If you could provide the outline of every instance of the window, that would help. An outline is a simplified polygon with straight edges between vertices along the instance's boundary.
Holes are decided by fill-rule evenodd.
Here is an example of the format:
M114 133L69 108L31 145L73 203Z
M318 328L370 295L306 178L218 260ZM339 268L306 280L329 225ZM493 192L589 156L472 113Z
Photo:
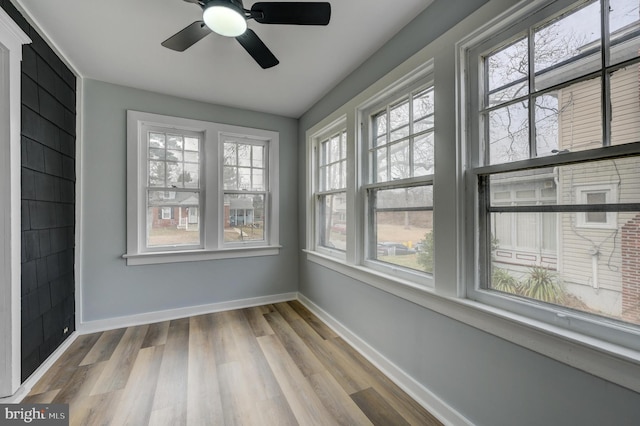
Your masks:
M347 131L340 124L337 129L335 127L317 138L314 149L317 162L317 190L315 195L317 232L316 241L316 248L323 249L332 249L343 253L346 249L347 219L347 184L346 180L347 172Z
M478 189L468 197L469 210L477 213L477 219L470 229L470 235L477 235L476 245L471 245L469 257L477 260L468 273L476 278L467 292L473 299L556 324L558 318L572 318L562 323L571 328L617 343L629 344L629 326L637 333L640 322L640 301L636 296L640 285L637 264L628 260L637 258L640 218L640 133L640 18L637 1L625 0L535 2L530 15L497 33L488 34L467 51L470 101L469 121L469 187Z
M367 204L366 253L368 266L382 270L392 270L408 277L415 272L424 273L433 273L433 184L434 162L434 104L433 85L426 85L399 95L392 96L393 101L375 105L363 112L363 119L367 124L362 143L366 148L364 162L369 168L365 186Z
M609 185L591 185L584 187L578 187L576 197L578 203L588 205L610 204L616 202L617 198L617 184ZM577 214L577 222L576 226L586 228L617 229L617 216L616 212L595 211L588 211L586 212Z
M128 111L128 174L136 178L128 178L128 244L126 257L128 265L200 260L230 257L278 254L277 207L278 203L277 184L278 133L207 122Z
M161 208L160 209L160 217L159 219L163 220L167 220L172 219L172 208L170 207L163 207Z
M188 217L190 208L198 211L203 199L200 175L203 163L202 148L203 134L189 131L146 125L142 125L141 130L144 139L147 156L146 169L147 180L146 193L147 197L146 249L151 250L202 248L202 236L200 227L188 226Z
M229 243L251 241L264 241L264 233L265 209L267 197L267 163L266 158L268 146L264 141L252 141L228 135L223 135L224 164L223 168L225 221L224 242Z
M432 283L434 246L433 237L434 119L435 110L432 77L433 62L427 61L359 103L344 115L327 119L308 132L309 223L313 223L307 232L308 251L314 261L339 267L341 271L369 282L377 281L394 287L399 282L426 286Z

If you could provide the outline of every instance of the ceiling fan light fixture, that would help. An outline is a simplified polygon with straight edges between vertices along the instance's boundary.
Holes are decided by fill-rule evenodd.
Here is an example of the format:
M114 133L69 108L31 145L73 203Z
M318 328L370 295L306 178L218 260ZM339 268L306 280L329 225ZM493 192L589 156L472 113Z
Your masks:
M223 36L230 37L237 37L245 32L247 28L247 23L242 9L238 7L231 1L213 1L208 4L203 13L203 20L208 27L213 31Z

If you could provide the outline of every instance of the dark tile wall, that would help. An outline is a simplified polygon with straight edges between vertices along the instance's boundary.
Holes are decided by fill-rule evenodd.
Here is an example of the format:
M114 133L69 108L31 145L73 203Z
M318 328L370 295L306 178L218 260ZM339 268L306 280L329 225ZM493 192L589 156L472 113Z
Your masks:
M0 0L0 5L31 39L32 43L23 47L21 87L22 105L21 113L22 201L22 380L26 379L69 335L75 329L74 276L75 175L76 77L23 17L9 0Z

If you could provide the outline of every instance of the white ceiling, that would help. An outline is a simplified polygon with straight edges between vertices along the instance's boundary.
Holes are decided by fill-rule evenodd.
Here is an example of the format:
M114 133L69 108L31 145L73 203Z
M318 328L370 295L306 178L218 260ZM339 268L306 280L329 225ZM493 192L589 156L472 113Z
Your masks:
M160 46L161 42L194 21L201 19L201 9L198 5L180 0L17 0L18 4L53 43L82 77L223 105L243 108L297 118L379 48L433 1L426 0L333 0L331 21L328 26L303 26L265 25L249 20L249 27L253 29L281 62L275 67L263 70L235 40L212 33L181 54ZM249 10L254 1L246 0L243 6Z

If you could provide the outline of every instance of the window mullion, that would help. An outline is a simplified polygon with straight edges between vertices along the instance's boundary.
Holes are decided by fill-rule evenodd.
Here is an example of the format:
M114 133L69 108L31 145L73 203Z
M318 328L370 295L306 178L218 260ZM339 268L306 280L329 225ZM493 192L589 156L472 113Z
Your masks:
M413 109L414 99L414 93L410 93L408 100L409 106L409 135L408 139L409 145L409 176L414 178L414 145L415 141L414 128L414 113Z
M535 40L533 27L528 30L528 110L527 108L529 123L528 129L529 137L529 158L536 158L537 156L536 131L535 112L535 100L534 96L535 88Z
M609 0L601 0L601 38L602 42L601 55L601 100L603 112L602 129L602 146L610 146L611 142L611 118L610 85L610 73L606 70L609 64L610 54L610 44L609 15L610 9Z

